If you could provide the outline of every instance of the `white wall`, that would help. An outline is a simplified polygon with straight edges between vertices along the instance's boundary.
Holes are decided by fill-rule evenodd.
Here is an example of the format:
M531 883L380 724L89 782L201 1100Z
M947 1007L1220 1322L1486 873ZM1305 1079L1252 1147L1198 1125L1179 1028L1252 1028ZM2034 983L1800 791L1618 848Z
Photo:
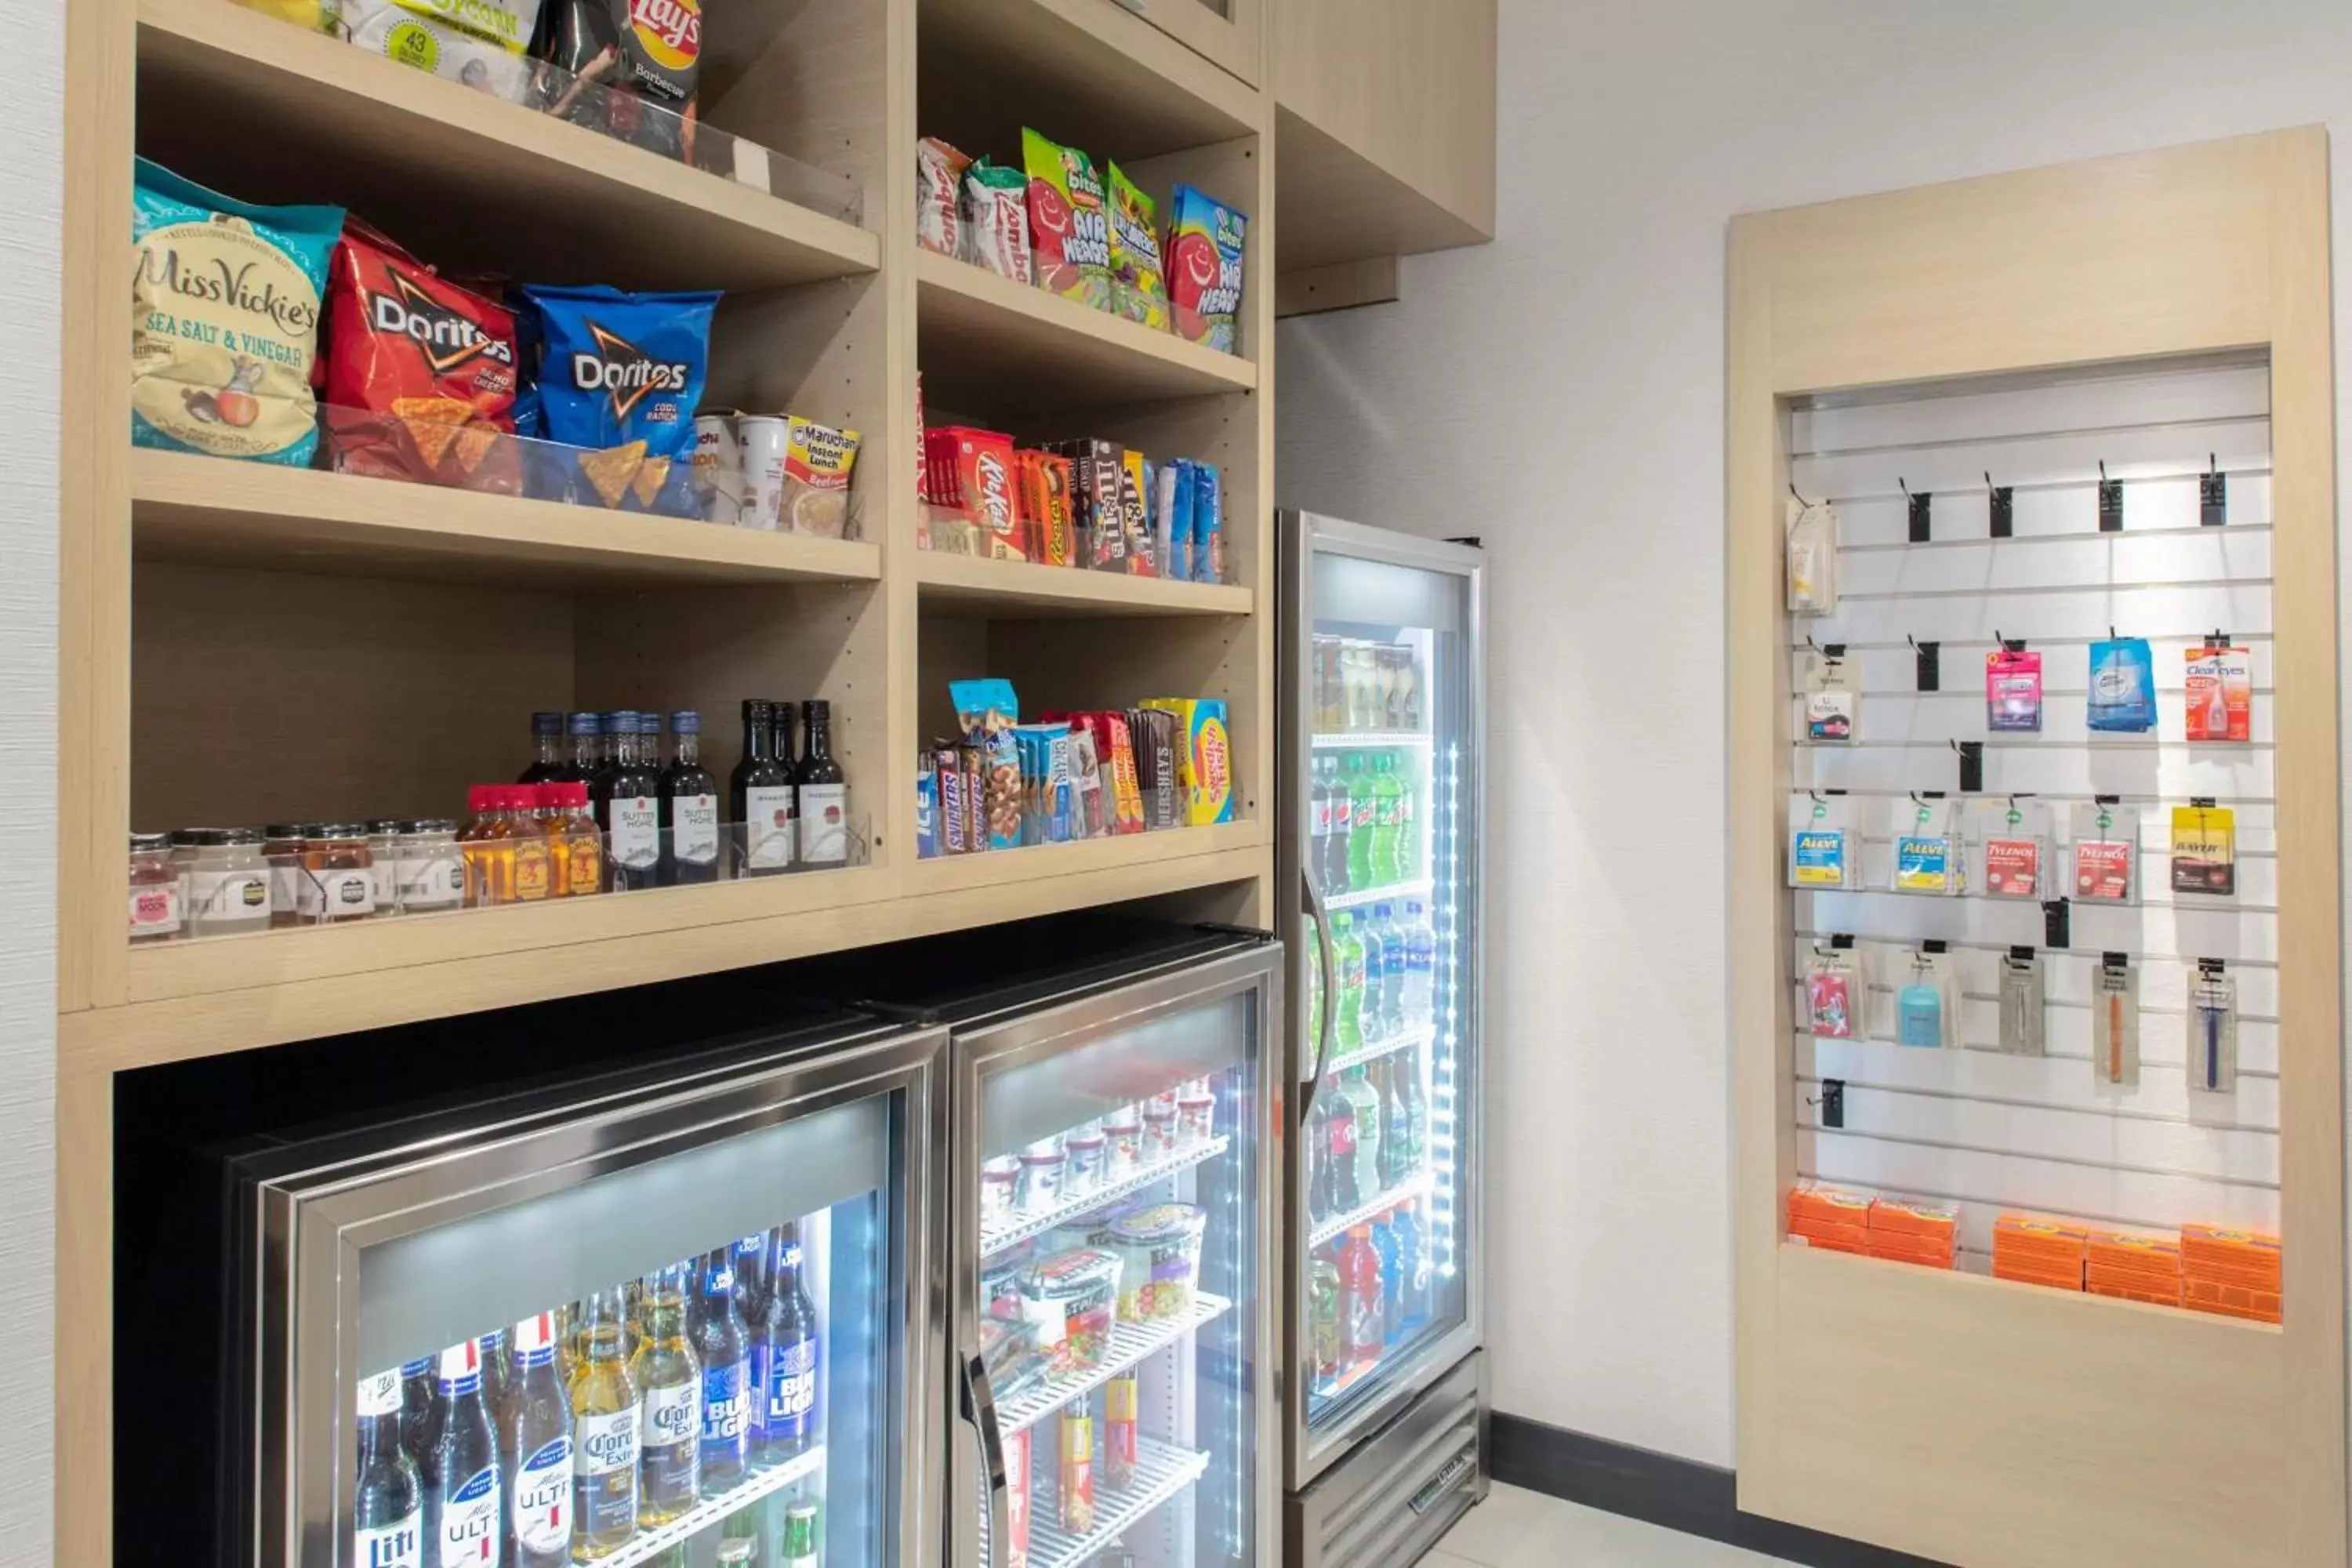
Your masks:
M0 36L10 39L9 151L0 172L0 403L9 409L8 440L0 444L0 716L7 735L0 748L0 1279L8 1281L0 1322L0 1563L47 1563L51 1551L54 1174L58 464L64 0L0 0Z
M1482 534L1494 555L1491 739L1495 821L1491 1016L1496 1059L1491 1327L1500 1409L1711 1463L1732 1462L1732 1392L1723 877L1722 416L1724 223L1734 213L2324 120L2352 139L2352 12L2338 0L1500 0L1500 237L1491 247L1407 261L1402 304L1284 324L1278 348L1281 503L1433 534ZM2352 308L2352 140L2338 145L2336 200L2338 311ZM1628 684L1611 696L1585 685L1605 665ZM1602 728L1625 714L1644 716L1638 734Z

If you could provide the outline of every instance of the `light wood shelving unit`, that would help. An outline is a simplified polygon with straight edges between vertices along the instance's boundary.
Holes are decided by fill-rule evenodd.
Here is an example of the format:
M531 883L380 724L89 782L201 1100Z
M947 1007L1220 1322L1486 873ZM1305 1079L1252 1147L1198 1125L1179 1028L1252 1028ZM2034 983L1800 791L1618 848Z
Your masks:
M1154 25L1109 0L759 0L712 8L703 42L703 123L794 162L765 189L680 164L219 0L80 0L68 11L67 384L61 573L58 1560L112 1562L112 1075L139 1068L1139 899L1224 919L1271 921L1273 125L1264 0L1234 0ZM809 539L317 472L131 449L121 353L131 325L120 267L135 151L237 198L341 203L444 270L647 289L722 289L706 403L800 414L859 429L859 541ZM856 812L870 823L870 862L837 872L131 950L122 939L128 827L457 811L466 782L513 775L530 710L617 704L700 708L714 769L731 766L739 699L827 697ZM1183 179L1251 216L1241 353L1223 355L919 250L912 241L914 143L929 133L1017 164L1023 107L1043 132L1120 165L1158 197ZM915 752L943 726L948 678L1007 675L1030 710L1218 695L1230 704L1238 819L1228 825L937 861L913 855ZM1223 468L1232 581L1203 585L924 553L916 548L917 373L932 418L991 424L1025 441L1093 435Z

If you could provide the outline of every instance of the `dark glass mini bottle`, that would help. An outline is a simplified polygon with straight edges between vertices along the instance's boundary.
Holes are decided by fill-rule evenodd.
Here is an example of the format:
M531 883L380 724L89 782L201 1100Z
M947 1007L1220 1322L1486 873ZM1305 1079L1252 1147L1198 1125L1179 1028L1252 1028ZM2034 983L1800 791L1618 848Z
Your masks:
M602 757L602 732L598 715L592 712L575 712L569 716L570 755L565 773L554 782L588 784L593 777Z
M730 775L730 820L740 826L744 874L757 876L777 875L790 868L796 853L795 789L792 768L777 760L774 749L774 709L767 700L751 699L742 703L743 754Z
M591 765L587 782L591 784L592 798L601 800L602 795L598 793L617 771L617 758L624 738L634 736L635 714L627 711L610 711L598 716L600 734L594 760Z
M531 716L533 760L520 776L518 783L528 784L562 781L566 776L567 761L564 754L565 714L554 711L536 711Z
M423 1497L420 1473L402 1441L403 1373L395 1370L362 1379L358 1400L358 1457L353 1480L354 1539L352 1556L355 1568L380 1568L383 1565L423 1562Z
M795 771L800 822L800 860L806 865L841 865L848 859L848 827L845 773L830 752L830 702L813 699L803 704L806 742L803 756Z
M661 776L659 811L663 845L659 881L665 886L708 883L719 879L720 837L717 780L699 762L699 716L694 710L672 712L673 756Z
M639 715L626 710L607 716L611 756L592 786L596 820L605 837L605 884L608 891L653 885L660 853L659 814L660 780L657 772L640 751Z
M776 1230L769 1273L769 1289L756 1421L754 1463L763 1468L780 1464L805 1451L814 1442L816 1427L815 1396L821 1352L814 1304L803 1283L803 1259L796 1224L786 1224Z

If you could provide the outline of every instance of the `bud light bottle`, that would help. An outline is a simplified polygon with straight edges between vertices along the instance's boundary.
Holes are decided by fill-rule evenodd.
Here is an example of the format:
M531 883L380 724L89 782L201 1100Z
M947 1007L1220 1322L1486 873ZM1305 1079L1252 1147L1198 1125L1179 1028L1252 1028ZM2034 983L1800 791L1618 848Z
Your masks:
M698 1500L702 1367L687 1333L687 1264L676 1264L644 1277L645 1337L634 1356L631 1371L639 1391L642 1416L638 1522L645 1528L667 1524L690 1510Z
M440 1352L437 1398L430 1450L423 1472L429 1568L499 1568L504 1534L502 1498L495 1436L482 1384L479 1342L470 1340Z
M778 1228L770 1280L766 1367L760 1396L764 1405L761 1465L779 1465L805 1451L813 1442L816 1422L815 1397L820 1351L815 1308L803 1282L803 1259L796 1225L789 1223Z
M514 1325L512 1387L499 1426L501 1458L510 1493L508 1562L511 1568L561 1568L570 1562L574 1524L573 1487L573 1421L569 1401L557 1375L554 1313L542 1312Z
M630 1541L637 1525L640 1403L625 1356L625 1305L619 1290L597 1291L581 1304L578 1340L579 1370L570 1389L573 1425L574 1560L589 1563L616 1552Z
M423 1568L423 1500L421 1478L402 1440L404 1368L363 1377L358 1387L358 1458L354 1479L355 1534L351 1562L358 1568Z
M703 1367L699 1435L700 1496L710 1499L740 1484L747 1475L751 1403L749 1348L737 1311L735 1279L728 1249L710 1253L701 1269L698 1285L700 1305L694 1326L694 1347Z

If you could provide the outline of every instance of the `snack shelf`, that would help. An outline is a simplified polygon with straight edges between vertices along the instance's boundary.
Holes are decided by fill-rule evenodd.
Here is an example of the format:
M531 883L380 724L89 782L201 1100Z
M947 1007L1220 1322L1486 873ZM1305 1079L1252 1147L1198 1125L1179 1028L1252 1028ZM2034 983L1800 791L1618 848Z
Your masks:
M368 195L362 208L391 230L463 235L466 219L500 220L498 260L509 268L575 272L583 255L593 255L596 279L625 287L770 288L877 270L882 262L879 237L855 224L738 179L725 178L224 0L137 0L140 118L163 128L208 127L205 137L174 136L165 161L200 178L215 160L238 195L256 200L316 199L320 170L337 167L341 198ZM737 161L769 184L838 192L837 208L857 209L856 187L743 144Z
M1346 1070L1405 1049L1425 1047L1433 1041L1435 1034L1433 1024L1414 1027L1384 1038L1368 1043L1352 1051L1335 1053L1325 1064L1324 1072L1326 1076Z
M642 1531L607 1556L598 1560L603 1568L633 1568L653 1562L739 1510L824 1469L826 1449L820 1444L719 1495L706 1500L673 1521L655 1529Z
M1423 1168L1403 1182L1379 1194L1371 1201L1313 1226L1308 1237L1309 1249L1320 1247L1343 1236L1354 1226L1368 1224L1402 1201L1423 1195L1431 1186L1431 1173Z
M1318 749L1374 749L1430 746L1432 740L1431 733L1424 731L1357 731L1318 732L1312 736L1312 745Z
M1121 1321L1115 1329L1102 1362L1095 1367L1042 1381L1036 1387L997 1399L999 1430L1007 1436L1032 1426L1160 1351L1181 1341L1233 1309L1233 1301L1196 1291L1190 1310L1180 1316L1139 1323Z
M1255 363L1136 323L952 258L917 249L914 268L918 290L918 358L924 375L927 404L939 408L991 407L1012 387L1032 406L1067 405L1100 405L1257 390L1260 379Z
M1097 1479L1093 1528L1083 1533L1067 1532L1055 1526L1045 1509L1037 1508L1031 1528L1029 1556L1030 1568L1079 1568L1105 1545L1199 1479L1210 1463L1211 1455L1139 1436L1135 1477L1127 1490L1112 1492Z
M130 451L134 546L140 555L302 571L469 582L509 580L542 587L559 580L595 585L878 580L880 550L870 542L823 539L324 471L146 449Z
M1325 907L1331 912L1352 910L1381 902L1417 898L1427 899L1433 891L1433 882L1427 878L1326 897Z
M1232 1144L1231 1135L1220 1135L1144 1165L1123 1178L1101 1185L1037 1215L1023 1216L1014 1224L982 1231L979 1247L983 1258L1051 1230L1057 1226L1223 1154Z
M1170 828L1127 835L919 859L908 870L909 892L919 895L997 886L1022 881L1058 879L1086 873L1136 869L1155 865L1177 866L1202 857L1257 849L1265 843L1264 826L1255 819L1245 819L1209 826ZM1213 875L1183 878L1183 886L1202 886L1220 879Z
M1213 615L1250 615L1255 596L1243 587L923 551L916 553L915 576L924 604L972 612L1018 611L1026 616L1086 616Z

